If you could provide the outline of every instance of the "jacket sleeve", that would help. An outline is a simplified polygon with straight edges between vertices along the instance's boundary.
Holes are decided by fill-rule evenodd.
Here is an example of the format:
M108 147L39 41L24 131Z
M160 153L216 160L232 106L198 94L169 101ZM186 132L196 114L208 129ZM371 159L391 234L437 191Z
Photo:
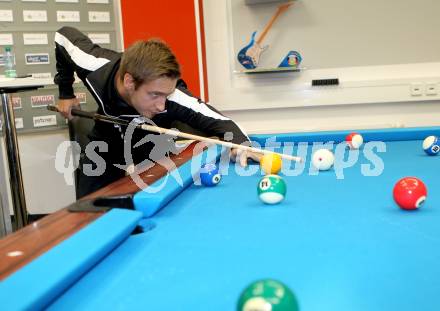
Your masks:
M183 122L191 126L196 129L200 130L211 136L216 136L223 140L227 133L232 134L232 142L239 144L249 141L249 137L245 133L234 121L226 117L211 106L190 95L190 93L184 88L178 86L173 94L168 98L167 105L167 110L171 117Z
M66 99L75 98L72 85L74 81L74 72L83 82L89 73L99 68L110 61L111 57L116 56L117 52L105 49L95 44L84 34L75 28L69 27L63 27L56 32L55 37L55 46L56 68L57 72L54 79L55 84L59 86L59 99Z

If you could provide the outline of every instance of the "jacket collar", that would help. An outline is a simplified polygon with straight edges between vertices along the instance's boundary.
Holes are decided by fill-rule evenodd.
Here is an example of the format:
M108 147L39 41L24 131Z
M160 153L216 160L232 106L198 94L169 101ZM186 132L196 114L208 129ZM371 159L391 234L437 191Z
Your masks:
M87 76L86 81L88 87L91 91L106 116L134 118L140 117L139 113L125 102L122 99L118 94L114 83L114 79L120 63L120 58L111 61Z

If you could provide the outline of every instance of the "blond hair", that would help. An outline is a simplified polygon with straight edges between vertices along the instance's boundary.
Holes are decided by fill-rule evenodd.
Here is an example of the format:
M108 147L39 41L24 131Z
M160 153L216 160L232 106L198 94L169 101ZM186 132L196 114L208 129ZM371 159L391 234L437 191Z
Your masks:
M162 41L158 39L152 39L145 41L137 41L124 51L122 57L119 71L121 80L123 80L125 73L129 73L133 77L136 88L145 83L164 77L175 79L181 78L180 67L175 56L169 47Z

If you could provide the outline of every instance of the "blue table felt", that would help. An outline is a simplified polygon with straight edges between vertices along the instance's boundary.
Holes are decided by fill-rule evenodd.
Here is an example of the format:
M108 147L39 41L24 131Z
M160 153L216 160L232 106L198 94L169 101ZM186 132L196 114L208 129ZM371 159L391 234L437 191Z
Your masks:
M371 164L361 151L359 161L351 167L343 169L344 179L338 179L334 169L313 175L309 175L310 155L305 163L305 171L295 176L283 176L287 184L287 197L281 204L273 206L264 205L257 199L256 188L262 173L238 177L235 167L231 166L219 185L212 188L190 185L148 221L155 224L147 232L131 236L73 285L62 293L48 308L54 310L68 309L157 310L234 310L240 293L251 282L258 279L271 278L281 280L295 292L302 310L427 310L439 310L440 274L440 199L439 156L429 157L422 151L420 137L433 133L430 128L427 132L418 131L417 139L385 141L386 152L378 153L384 164L384 171L378 176L363 176L361 166ZM416 176L423 180L428 188L428 199L420 210L410 212L399 209L392 199L392 189L396 181L405 176ZM248 171L256 169L254 164Z
M1 309L10 311L15 310L23 310L40 309L48 304L73 283L129 236L143 215L139 212L119 209L114 209L70 238L39 257L0 283L0 293Z

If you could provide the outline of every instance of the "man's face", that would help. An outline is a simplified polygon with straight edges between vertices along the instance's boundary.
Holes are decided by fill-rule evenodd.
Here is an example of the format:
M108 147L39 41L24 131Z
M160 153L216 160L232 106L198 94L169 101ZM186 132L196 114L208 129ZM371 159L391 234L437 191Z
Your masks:
M133 107L143 116L151 119L157 114L165 110L165 104L167 97L173 93L176 87L177 79L174 79L163 77L152 81L144 83L136 89L134 88L134 84L125 84L126 89L127 91L129 104Z

